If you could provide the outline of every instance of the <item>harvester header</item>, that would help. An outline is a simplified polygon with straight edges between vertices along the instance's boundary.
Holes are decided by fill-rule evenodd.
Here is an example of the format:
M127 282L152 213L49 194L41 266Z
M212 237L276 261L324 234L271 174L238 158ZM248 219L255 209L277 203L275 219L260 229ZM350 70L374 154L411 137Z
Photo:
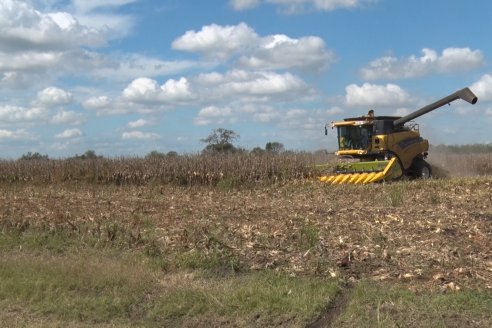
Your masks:
M342 121L331 123L331 127L337 129L338 143L338 151L334 153L338 156L352 158L350 162L342 163L337 165L335 171L331 174L320 177L320 181L334 184L341 183L365 183L396 179L406 175L411 179L431 177L431 167L425 160L428 154L429 145L428 141L420 136L418 125L409 123L412 120L452 102L456 100L461 99L471 104L476 104L477 98L469 88L464 88L417 110L403 117L389 116L374 116L372 111L366 116L347 118Z

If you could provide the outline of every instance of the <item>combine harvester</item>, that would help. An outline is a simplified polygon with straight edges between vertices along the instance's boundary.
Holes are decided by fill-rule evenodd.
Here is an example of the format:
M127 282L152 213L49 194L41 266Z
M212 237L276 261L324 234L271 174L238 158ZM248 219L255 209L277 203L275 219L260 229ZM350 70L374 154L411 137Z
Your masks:
M418 125L409 121L452 102L458 99L464 100L471 104L475 104L478 100L474 93L467 87L452 94L403 117L383 116L373 116L371 110L367 116L352 118L347 118L343 121L330 123L332 128L337 128L339 150L334 153L338 156L351 158L359 161L348 162L337 165L334 173L319 177L320 181L335 184L350 183L354 184L384 181L399 179L404 175L414 179L420 178L426 179L431 177L431 167L424 159L428 156L429 142L420 136ZM327 135L327 129L325 125L325 135Z

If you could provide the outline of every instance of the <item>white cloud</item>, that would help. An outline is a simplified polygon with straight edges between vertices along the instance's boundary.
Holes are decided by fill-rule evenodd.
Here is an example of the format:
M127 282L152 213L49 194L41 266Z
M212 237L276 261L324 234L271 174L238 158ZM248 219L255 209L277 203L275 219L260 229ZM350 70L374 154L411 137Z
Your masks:
M108 40L124 35L132 29L132 16L107 13L108 9L114 10L120 6L135 1L131 0L85 1L77 1L72 5L55 1L29 1L1 0L0 8L0 87L5 88L17 89L35 88L55 81L67 73L98 78L134 78L142 75L137 73L139 69L145 73L154 71L156 75L168 71L172 73L185 66L191 66L189 62L183 63L159 62L151 59L145 61L144 56L126 58L98 53L86 48L104 46ZM146 64L147 69L143 70Z
M260 4L260 0L230 0L230 4L233 8L235 10L239 11L253 8L259 5Z
M106 107L110 106L111 103L111 99L107 96L99 96L97 97L92 97L83 102L83 106L88 109L103 109Z
M10 130L0 129L0 141L9 140L29 140L33 138L33 135L31 134L27 131L23 129L19 129L14 131Z
M72 128L74 129L70 129L64 130L62 133L55 135L56 140L57 139L70 139L77 138L81 136L82 136L82 131L76 128Z
M128 125L128 127L133 128L139 128L147 125L149 123L144 119L137 119L139 120L129 122Z
M37 10L26 2L10 0L2 0L0 3L0 29L2 32L0 35L0 50L25 50L40 49L48 47L54 49L62 49L76 45L81 46L99 46L105 43L105 39L102 33L96 29L81 25L74 16L66 12L43 13Z
M190 89L190 85L187 79L182 76L179 80L169 79L160 87L157 81L147 78L139 78L132 81L128 87L123 91L122 95L124 99L137 103L173 103L191 100L195 97Z
M490 74L486 74L481 77L479 81L475 82L474 84L470 86L470 89L475 93L477 97L479 102L487 102L492 101L492 75Z
M79 125L85 122L85 117L83 114L75 112L76 111L66 111L62 110L57 112L52 118L52 123L57 124L62 124Z
M343 113L343 111L340 107L336 106L331 108L330 108L325 111L325 113L329 116L339 115L339 114Z
M222 99L237 99L242 96L245 99L267 100L277 96L286 99L303 96L311 92L303 80L296 76L289 73L278 74L278 73L262 71L258 72L252 72L241 70L232 70L225 74L213 73L200 75L197 80L198 86L203 93L202 97Z
M289 73L279 74L271 72L257 72L235 71L227 76L228 80L223 86L224 86L225 91L229 91L235 94L252 95L265 95L284 94L307 89L306 84L299 78Z
M115 7L119 7L139 1L137 0L81 0L72 0L72 2L77 11L77 12L84 13L92 12L92 11L100 9L105 9Z
M307 114L306 110L300 109L292 109L288 111L286 115L287 120L293 120L305 117L307 116Z
M388 79L397 79L418 77L436 73L446 73L469 70L473 69L482 65L484 60L481 50L472 50L469 48L445 48L440 55L433 49L423 48L421 57L417 57L413 55L407 58L403 58L399 59L392 56L387 56L375 59L365 68L361 72L362 77L367 80Z
M122 81L128 81L142 76L149 77L161 76L175 74L200 66L200 64L192 61L183 60L171 61L165 61L160 59L147 57L142 55L132 54L134 55L123 56L120 58L113 56L111 58L107 58L108 64L94 70L91 74L97 78L114 79Z
M175 40L172 44L173 49L201 53L208 57L218 58L224 60L237 53L245 51L251 44L256 44L258 39L257 33L244 22L234 26L222 26L215 24L203 26L201 30L197 32L193 31L188 31L182 36Z
M42 106L46 107L55 106L59 106L69 104L72 100L72 95L71 93L56 87L49 87L37 93L37 99L36 103Z
M62 60L63 54L62 52L48 51L23 51L25 52L13 53L4 53L0 52L0 70L9 71L21 71L36 70L47 67L54 66Z
M239 11L253 8L257 6L261 3L266 3L275 5L279 7L281 11L288 13L296 13L303 12L307 10L327 11L331 11L342 8L353 8L359 6L363 3L369 1L365 0L231 0L230 3L234 9Z
M402 89L397 85L393 84L382 85L378 85L367 83L365 83L361 86L353 84L346 87L346 97L345 95L346 104L350 106L359 106L370 107L374 106L391 107L403 106L411 102L411 99L407 92Z
M223 74L215 72L203 74L188 78L183 77L178 80L169 79L162 86L155 80L148 78L139 78L134 80L123 90L120 98L108 104L105 98L90 98L84 102L84 107L100 110L102 112L115 112L115 108L120 108L120 112L133 112L148 113L158 110L164 110L186 105L192 105L207 108L206 112L210 110L211 103L218 108L232 105L236 107L254 103L281 102L309 97L314 93L304 81L297 76L289 73L280 74L268 71L260 71L232 70ZM104 108L100 103L104 103Z
M252 69L287 69L291 68L306 69L314 71L318 71L323 69L335 61L335 55L326 48L326 44L321 38L312 36L293 39L285 35L275 35L263 38L251 55L242 56L237 62L240 66Z
M301 99L311 95L312 91L304 81L297 76L289 73L280 74L275 72L261 71L254 72L242 70L232 70L223 74L217 73L201 74L193 80L193 88L199 96L198 99L203 103L225 104L229 105L234 104L235 107L261 103L275 103Z
M402 117L407 115L411 113L413 110L408 109L410 108L400 107L402 108L399 108L395 111L394 115L397 116L402 116Z
M73 6L75 10L75 14L80 23L100 31L104 31L107 38L119 38L129 34L135 25L136 19L131 15L126 14L114 13L117 8L140 1L138 0L106 0L102 1L96 0L73 0Z
M46 109L37 107L33 108L29 108L7 105L5 106L0 106L0 122L5 123L13 123L32 122L36 122L43 121L47 120L49 112Z
M122 139L127 140L148 140L161 138L158 134L149 132L135 131L131 131L129 132L124 132L122 135Z
M270 107L265 107L267 108L261 108L257 110L253 113L253 120L261 123L265 123L277 122L281 120L282 116L281 112Z
M227 107L222 108L215 106L209 106L200 110L197 117L194 119L194 123L197 125L222 124L226 122L231 123L235 123L236 119L233 115L231 108Z
M325 43L320 37L310 36L294 39L282 34L259 37L255 31L244 22L234 26L221 26L216 24L205 26L199 32L189 31L173 42L173 49L199 53L208 58L216 59L221 62L238 57L236 65L243 68L258 70L296 69L314 71L319 71L329 66L335 59L334 53L327 48Z

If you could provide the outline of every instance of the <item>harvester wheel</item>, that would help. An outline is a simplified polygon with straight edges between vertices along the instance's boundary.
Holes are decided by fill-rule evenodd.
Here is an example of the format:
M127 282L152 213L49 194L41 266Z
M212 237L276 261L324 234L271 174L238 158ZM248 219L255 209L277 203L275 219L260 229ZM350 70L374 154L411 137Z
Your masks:
M431 178L432 174L432 171L430 166L424 159L420 158L415 158L410 169L410 173L412 178L417 179L427 179Z

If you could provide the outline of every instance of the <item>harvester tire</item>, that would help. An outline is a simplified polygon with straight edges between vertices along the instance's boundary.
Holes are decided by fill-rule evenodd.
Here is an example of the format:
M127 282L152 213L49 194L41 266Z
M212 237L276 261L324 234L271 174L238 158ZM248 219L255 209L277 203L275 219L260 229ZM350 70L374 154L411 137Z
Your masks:
M432 177L432 173L431 166L423 159L419 157L420 158L415 158L410 169L410 174L411 178L416 179L428 179Z

